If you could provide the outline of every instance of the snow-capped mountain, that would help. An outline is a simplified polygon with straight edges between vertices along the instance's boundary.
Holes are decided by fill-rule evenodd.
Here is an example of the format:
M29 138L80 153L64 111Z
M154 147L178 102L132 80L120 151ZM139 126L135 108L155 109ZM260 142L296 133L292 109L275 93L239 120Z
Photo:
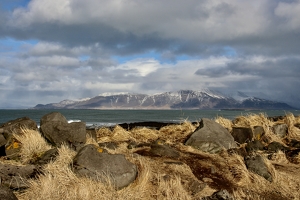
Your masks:
M233 97L224 95L219 92L206 89L198 91L188 90L183 90L170 92L166 92L152 95L123 93L115 94L102 94L95 97L82 100L73 101L71 100L65 100L58 103L52 103L44 105L39 104L34 107L36 109L287 109L292 109L294 108L284 103L276 102L254 97L249 97L245 94L239 91L236 96Z

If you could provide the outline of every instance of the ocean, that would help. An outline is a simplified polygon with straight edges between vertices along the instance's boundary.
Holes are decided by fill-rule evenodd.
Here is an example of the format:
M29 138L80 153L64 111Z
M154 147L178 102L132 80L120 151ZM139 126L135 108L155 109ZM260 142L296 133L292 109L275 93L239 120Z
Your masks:
M162 122L171 122L175 123L180 122L187 120L192 122L201 120L201 118L206 118L213 119L219 116L229 119L233 119L239 116L244 115L264 113L265 115L270 117L275 116L282 116L288 113L292 113L296 116L300 116L300 110L291 110L287 111L281 110L216 110L99 110L77 109L49 110L19 109L12 110L6 109L2 109L0 112L0 125L11 120L23 117L28 117L35 121L39 125L41 117L51 112L59 112L65 116L69 122L78 121L85 122L87 127L91 127L112 126L116 124L122 123L143 122L147 121Z

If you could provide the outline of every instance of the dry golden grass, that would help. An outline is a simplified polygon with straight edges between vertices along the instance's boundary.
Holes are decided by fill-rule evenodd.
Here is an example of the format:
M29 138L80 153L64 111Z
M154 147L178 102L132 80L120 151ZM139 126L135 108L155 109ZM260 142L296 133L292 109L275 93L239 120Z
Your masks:
M78 177L73 173L71 164L76 152L63 145L58 149L59 155L55 160L44 166L44 173L37 178L30 180L30 187L22 193L16 193L19 200L40 199L44 200L73 199L77 200L96 199L192 199L198 199L211 194L222 187L229 188L236 199L300 199L299 191L300 187L300 166L289 162L284 153L280 151L266 158L268 155L261 153L273 178L273 183L256 174L248 171L244 163L244 158L236 154L230 154L225 151L219 154L209 154L183 144L184 140L198 127L189 122L185 122L180 125L173 125L164 127L159 130L144 128L136 128L128 131L117 125L114 129L104 128L97 130L97 140L87 137L87 144L95 144L103 142L118 142L118 148L114 150L107 149L110 154L124 154L127 160L137 165L138 169L138 175L135 181L127 187L117 191L112 186L107 179L106 183L91 180L87 178ZM176 149L181 152L181 157L177 160L171 160L166 158L141 156L134 153L137 149L127 149L128 141L134 141L138 143L149 143L157 140L161 139L172 145ZM230 120L220 117L215 120L230 131L233 125L247 127L262 126L271 141L282 141L282 139L274 136L271 127L276 123L269 121L265 114L239 116L234 125ZM51 148L41 137L39 133L24 129L24 134L15 137L22 142L22 162L26 163L42 152ZM196 194L191 194L183 183L188 179L203 181L208 185L203 190ZM288 138L298 138L299 134L293 124L299 123L300 119L288 114L284 122L288 124L289 130ZM221 185L216 185L214 181L220 181ZM198 173L197 168L201 168L202 173Z
M215 123L216 122L223 126L224 127L230 132L232 131L232 127L233 125L232 120L227 119L220 116L219 116L215 119Z
M190 122L186 121L179 125L171 125L163 127L159 130L159 138L166 141L167 143L171 143L173 144L181 142L184 142L189 135L192 134L198 125L194 125Z
M38 157L43 153L48 150L52 148L51 147L41 135L38 131L34 130L25 129L21 129L21 133L15 134L12 136L16 139L22 144L21 147L20 153L22 162L24 163L28 163L32 161Z

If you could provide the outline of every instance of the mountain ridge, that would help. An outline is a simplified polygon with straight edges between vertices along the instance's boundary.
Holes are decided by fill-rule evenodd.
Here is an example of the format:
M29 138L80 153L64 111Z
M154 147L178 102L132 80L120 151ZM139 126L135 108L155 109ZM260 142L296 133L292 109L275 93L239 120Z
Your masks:
M58 103L40 104L36 105L33 109L283 109L287 110L295 108L285 103L263 99L256 97L250 97L241 92L236 93L241 97L236 97L236 98L222 94L220 92L207 89L197 91L191 90L183 90L159 93L151 95L143 94L120 93L116 94L108 93L99 95L94 97L81 100L64 100Z

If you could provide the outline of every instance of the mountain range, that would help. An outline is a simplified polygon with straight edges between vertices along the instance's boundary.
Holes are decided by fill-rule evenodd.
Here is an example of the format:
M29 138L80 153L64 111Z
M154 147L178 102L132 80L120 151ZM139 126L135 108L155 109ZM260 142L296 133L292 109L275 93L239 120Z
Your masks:
M243 93L239 92L232 96L225 95L218 92L206 89L198 91L188 90L183 90L172 92L166 92L152 95L123 93L113 94L106 93L94 97L81 100L64 100L58 103L40 104L36 105L33 109L281 109L286 110L295 109L295 108L285 103L268 100L256 97L250 97Z

